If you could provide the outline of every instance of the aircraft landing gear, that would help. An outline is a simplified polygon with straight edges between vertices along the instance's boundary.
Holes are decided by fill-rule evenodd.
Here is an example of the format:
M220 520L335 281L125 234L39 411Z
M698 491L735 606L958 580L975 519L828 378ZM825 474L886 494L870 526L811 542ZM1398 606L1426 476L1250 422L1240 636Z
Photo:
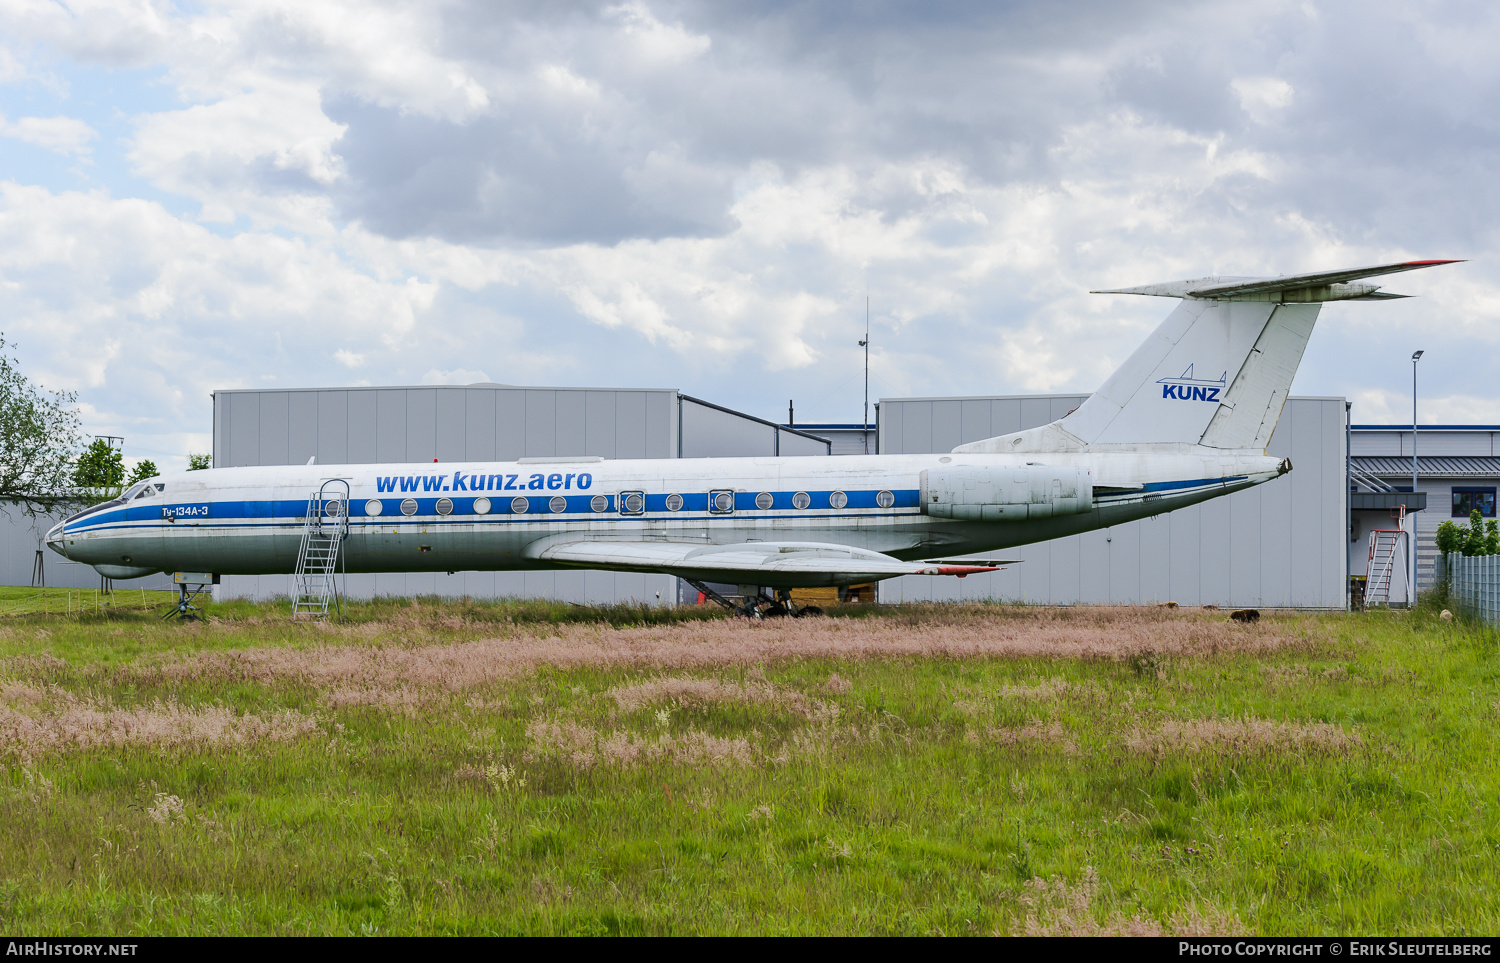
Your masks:
M760 619L770 618L820 616L825 613L817 606L797 606L792 602L789 591L784 589L775 590L775 596L771 597L762 592L752 597L744 597L741 604L737 604L699 581L691 579L684 579L707 598L721 605L734 614L747 618Z
M777 615L789 615L794 618L824 616L824 611L819 606L810 605L796 606L792 601L789 590L776 590L776 605L780 610Z
M179 583L180 596L178 602L170 609L161 616L163 620L175 618L185 622L201 620L200 610L191 604L192 600L204 589L204 585L193 585L190 593L188 583Z

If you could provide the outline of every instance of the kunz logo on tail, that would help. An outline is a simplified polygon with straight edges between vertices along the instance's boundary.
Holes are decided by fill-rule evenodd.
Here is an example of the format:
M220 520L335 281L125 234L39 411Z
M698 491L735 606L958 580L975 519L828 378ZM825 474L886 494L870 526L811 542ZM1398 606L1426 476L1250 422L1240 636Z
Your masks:
M1191 363L1179 378L1161 378L1157 383L1163 386L1162 398L1169 399L1212 402L1217 403L1221 400L1221 394L1226 385L1227 377L1227 370L1221 374L1220 378L1214 381L1193 378L1194 367Z

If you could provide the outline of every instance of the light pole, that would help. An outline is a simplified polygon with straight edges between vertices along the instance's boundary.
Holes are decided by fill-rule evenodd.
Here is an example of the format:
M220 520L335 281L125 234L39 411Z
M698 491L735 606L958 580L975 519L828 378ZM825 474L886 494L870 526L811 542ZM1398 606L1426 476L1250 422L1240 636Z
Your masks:
M1412 354L1413 372L1413 414L1412 491L1414 504L1418 481L1417 436L1417 365L1424 352L1418 349ZM1411 605L1415 606L1417 599L1417 516L1412 515L1412 534L1410 550L1411 558Z

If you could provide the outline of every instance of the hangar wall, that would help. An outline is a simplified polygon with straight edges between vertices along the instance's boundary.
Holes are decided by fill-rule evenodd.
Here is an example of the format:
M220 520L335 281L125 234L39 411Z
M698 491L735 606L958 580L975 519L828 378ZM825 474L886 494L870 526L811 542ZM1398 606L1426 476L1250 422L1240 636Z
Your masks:
M315 455L320 465L482 460L510 461L523 457L587 454L611 458L674 458L677 448L676 391L665 390L521 388L487 386L218 391L214 396L214 466L221 467L304 464Z
M998 599L1050 604L1096 603L1143 604L1172 601L1185 605L1344 608L1346 591L1346 513L1344 400L1340 398L1289 398L1267 453L1292 459L1294 471L1271 483L1153 518L1003 551L1024 561L1000 572L961 580L908 577L881 582L878 596L882 602ZM1085 394L1041 396L882 399L880 409L880 449L883 454L945 452L960 444L1041 425L1063 416L1086 398Z
M483 460L510 461L524 457L595 455L612 459L776 455L828 455L827 441L666 389L552 388L484 384L452 387L394 387L282 390L225 390L214 394L214 466L221 467L304 464L313 456L322 465ZM544 598L595 605L634 601L675 604L679 593L675 576L580 571L351 574L346 578L349 597L423 595ZM269 598L289 593L290 576L225 576L215 596Z

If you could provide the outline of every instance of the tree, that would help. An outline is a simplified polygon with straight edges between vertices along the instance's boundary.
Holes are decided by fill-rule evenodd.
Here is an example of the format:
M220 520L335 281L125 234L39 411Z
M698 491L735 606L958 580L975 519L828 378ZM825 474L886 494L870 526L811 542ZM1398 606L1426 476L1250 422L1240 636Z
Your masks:
M208 469L212 467L212 456L209 454L190 453L188 456L188 471Z
M34 385L21 373L15 360L3 351L7 343L0 334L0 501L22 506L27 514L44 513L73 501L71 461L80 443L80 421L75 407L76 395L70 392L46 391Z
M1500 527L1495 520L1485 521L1476 509L1471 511L1469 525L1461 527L1450 521L1445 521L1439 525L1437 532L1437 546L1441 555L1460 554L1468 557L1500 554Z
M160 472L154 462L148 459L141 459L132 470L125 483L127 487L148 479L158 476Z
M1461 553L1465 542L1466 529L1461 529L1450 520L1446 520L1439 524L1436 534L1436 544L1440 554L1444 556L1457 553Z
M79 455L75 463L72 478L73 485L80 499L92 504L118 497L125 483L126 475L121 452L102 439L96 439Z

